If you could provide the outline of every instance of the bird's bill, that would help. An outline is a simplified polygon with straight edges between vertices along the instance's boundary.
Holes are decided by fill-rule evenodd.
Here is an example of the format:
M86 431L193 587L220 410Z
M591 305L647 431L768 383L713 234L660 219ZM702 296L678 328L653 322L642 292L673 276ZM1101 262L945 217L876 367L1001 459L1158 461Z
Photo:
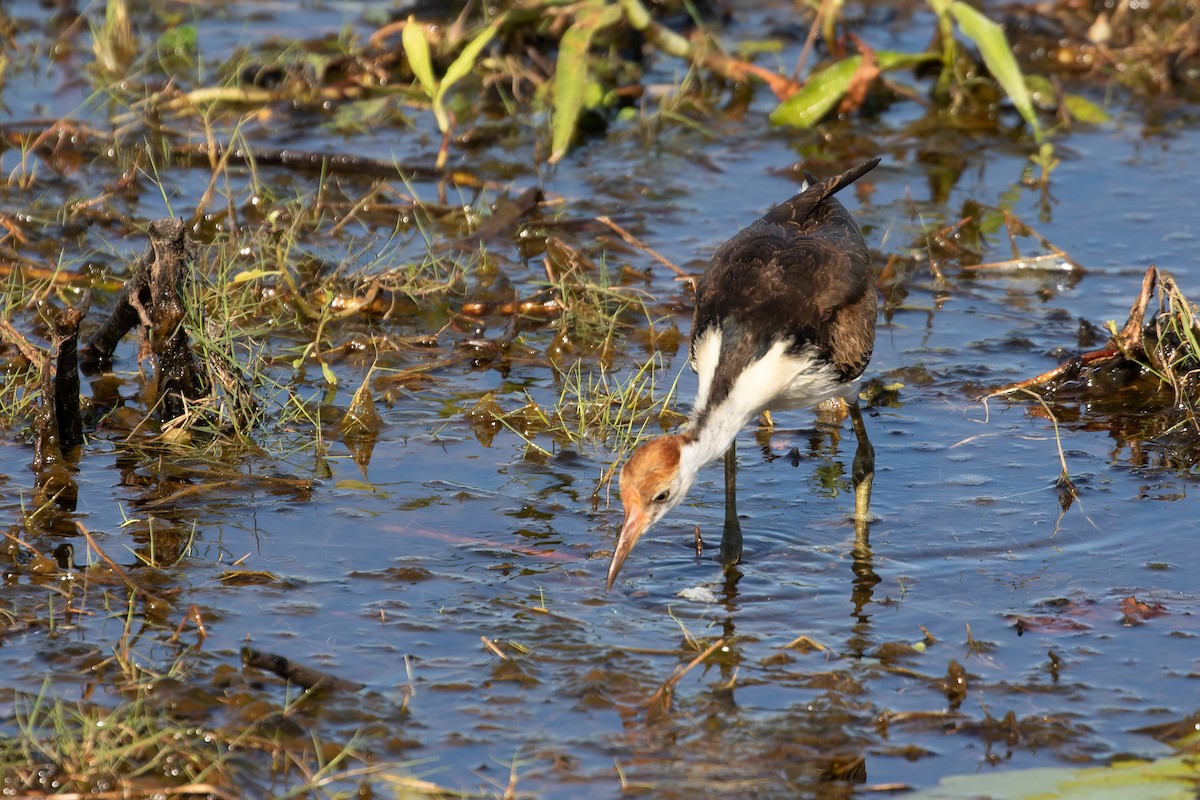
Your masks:
M639 505L627 505L624 524L616 545L607 575L606 592L610 590L626 558L634 545L649 525L650 521L643 508Z

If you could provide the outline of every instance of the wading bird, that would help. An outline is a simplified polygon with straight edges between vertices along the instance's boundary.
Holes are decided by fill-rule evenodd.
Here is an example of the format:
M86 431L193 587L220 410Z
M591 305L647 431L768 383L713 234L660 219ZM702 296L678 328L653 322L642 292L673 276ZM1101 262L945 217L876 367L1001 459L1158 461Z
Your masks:
M683 432L658 437L639 447L622 468L619 481L625 519L608 572L606 588L610 589L629 553L643 533L684 499L701 467L725 454L726 484L726 520L720 554L727 567L741 560L742 540L734 506L735 436L752 419L763 411L816 405L834 398L845 398L858 442L851 472L856 496L855 520L866 522L874 473L874 451L868 439L857 399L857 380L869 362L874 345L877 298L869 269L870 257L857 223L833 195L875 167L880 159L875 159L821 182L808 175L800 193L770 211L719 247L698 283L689 352L691 366L700 376L694 406Z

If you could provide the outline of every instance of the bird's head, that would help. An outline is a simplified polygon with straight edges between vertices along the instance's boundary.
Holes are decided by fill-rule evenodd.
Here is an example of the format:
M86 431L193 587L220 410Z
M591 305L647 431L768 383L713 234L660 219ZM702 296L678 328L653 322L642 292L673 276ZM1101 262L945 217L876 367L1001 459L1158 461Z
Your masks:
M685 439L682 435L666 435L654 439L638 448L622 468L620 475L620 493L624 511L624 524L618 539L608 573L606 591L611 588L624 561L640 537L665 514L679 504L690 488L695 476L695 470L687 468L687 459L682 457Z

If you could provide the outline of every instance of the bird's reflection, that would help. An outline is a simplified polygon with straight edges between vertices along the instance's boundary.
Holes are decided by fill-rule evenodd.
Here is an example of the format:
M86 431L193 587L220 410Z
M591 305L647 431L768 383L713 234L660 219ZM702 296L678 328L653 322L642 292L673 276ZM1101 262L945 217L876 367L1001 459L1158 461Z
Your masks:
M855 540L852 550L852 561L851 568L855 577L852 583L852 603L854 607L853 615L858 618L861 624L869 621L870 615L864 611L872 600L874 587L881 582L874 568L874 555L869 541L870 527L870 520L855 520Z
M859 410L854 405L851 418L857 441L852 466L852 481L856 496L856 511L854 519L854 540L850 551L852 616L856 619L848 644L850 652L857 658L869 651L871 644L870 628L871 616L868 609L873 599L874 589L882 580L875 571L875 558L870 543L871 518L868 505L873 481L874 449L869 440ZM742 532L737 512L736 459L735 447L731 446L725 456L725 509L720 556L724 569L724 580L721 592L721 603L726 613L722 622L723 636L730 641L736 633L735 619L738 609L738 585L743 575L739 567L742 543ZM722 661L722 678L727 681L731 680L735 659ZM840 438L834 434L833 443L835 450Z

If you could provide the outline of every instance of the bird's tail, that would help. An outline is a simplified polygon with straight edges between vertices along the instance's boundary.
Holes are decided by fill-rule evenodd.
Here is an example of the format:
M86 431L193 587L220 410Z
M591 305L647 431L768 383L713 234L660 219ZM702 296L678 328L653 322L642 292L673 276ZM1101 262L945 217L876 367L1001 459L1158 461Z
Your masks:
M811 173L805 172L805 184L800 193L769 211L763 218L767 222L781 224L789 222L798 223L806 219L813 209L826 199L864 175L880 163L881 158L877 157L833 177L818 181Z

